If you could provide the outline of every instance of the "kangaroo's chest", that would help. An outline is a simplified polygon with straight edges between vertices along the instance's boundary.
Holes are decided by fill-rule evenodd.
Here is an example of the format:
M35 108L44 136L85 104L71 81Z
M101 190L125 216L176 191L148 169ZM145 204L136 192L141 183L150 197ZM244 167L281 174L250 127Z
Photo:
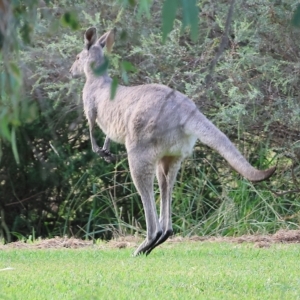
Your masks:
M118 143L124 144L126 135L126 127L124 123L124 117L122 109L115 103L106 102L100 103L97 107L97 120L96 118L97 123L103 132L112 140ZM113 99L108 101L114 101Z

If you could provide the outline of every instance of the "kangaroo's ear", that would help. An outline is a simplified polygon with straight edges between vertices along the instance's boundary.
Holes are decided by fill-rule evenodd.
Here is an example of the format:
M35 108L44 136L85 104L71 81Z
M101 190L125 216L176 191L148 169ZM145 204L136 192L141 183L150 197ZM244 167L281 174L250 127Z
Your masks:
M84 35L84 40L86 48L89 50L90 47L95 43L97 39L97 34L96 29L95 27L91 27L87 29Z
M115 35L116 29L114 29L109 31L103 35L98 39L98 43L100 44L102 48L106 46L108 52L111 52L113 44L114 44L115 39Z

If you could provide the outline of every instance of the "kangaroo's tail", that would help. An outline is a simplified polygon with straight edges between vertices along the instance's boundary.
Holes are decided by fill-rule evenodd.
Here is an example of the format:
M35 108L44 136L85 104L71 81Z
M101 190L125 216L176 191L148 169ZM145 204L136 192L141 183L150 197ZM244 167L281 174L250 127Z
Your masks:
M226 135L222 132L201 113L199 111L195 112L194 110L193 115L186 123L185 128L187 133L194 135L203 143L207 145L215 150L222 156L223 156L232 167L234 169L243 176L249 180L253 182L257 182L265 180L269 178L275 171L277 167L273 167L265 170L259 170L250 165L250 164L232 143Z

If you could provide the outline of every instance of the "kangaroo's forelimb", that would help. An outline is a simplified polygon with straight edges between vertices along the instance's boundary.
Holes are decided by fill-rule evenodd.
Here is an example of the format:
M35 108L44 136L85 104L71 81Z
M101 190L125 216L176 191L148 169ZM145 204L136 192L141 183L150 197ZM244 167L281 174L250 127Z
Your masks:
M116 161L116 157L110 151L110 140L108 136L106 136L103 147L102 146L101 153L98 153L106 162L111 163L115 162Z
M91 109L86 112L86 113L88 121L90 138L92 146L92 150L105 160L107 162L111 163L115 161L115 158L113 154L109 151L110 147L110 138L106 137L103 148L99 147L94 136L94 126L95 128L97 114L95 109Z
M111 153L110 150L110 143L111 141L109 137L107 136L106 136L103 147L102 148L98 154L102 157L103 157L105 161L109 163L113 163L120 159L128 157L126 153L117 155Z

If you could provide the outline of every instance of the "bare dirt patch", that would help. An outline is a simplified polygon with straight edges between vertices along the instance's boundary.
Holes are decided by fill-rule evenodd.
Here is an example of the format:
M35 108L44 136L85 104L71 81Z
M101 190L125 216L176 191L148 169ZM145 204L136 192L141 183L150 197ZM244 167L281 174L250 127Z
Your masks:
M33 242L28 242L20 241L14 242L4 245L0 245L0 250L11 249L59 249L68 248L72 249L89 248L107 249L110 248L134 248L141 242L141 238L133 236L125 236L116 238L107 242L99 242L93 243L93 241L83 240L75 238L57 237L49 239L37 240ZM252 243L256 247L263 248L267 248L276 243L300 243L300 230L280 230L272 235L245 235L237 237L220 237L203 236L181 237L176 236L169 239L166 243L170 244L184 242L188 241L193 242L203 242L207 241L212 242L221 242L244 243Z
M280 243L300 243L300 230L278 230L275 234L271 235L244 235L237 237L225 237L217 236L219 237L194 236L187 239L193 241L200 241L221 242L244 243L253 243L255 247L264 248L270 247L271 244ZM186 238L181 238L182 240L186 240Z
M102 241L94 243L93 241L89 240L84 240L71 237L72 238L64 237L57 237L49 239L38 239L34 242L18 241L3 245L0 245L0 250L11 249L60 249L67 248L71 249L90 248L97 248L101 249L108 248L125 248L136 247L141 239L133 236L127 236L125 237L119 237L115 239L108 241L109 242Z

